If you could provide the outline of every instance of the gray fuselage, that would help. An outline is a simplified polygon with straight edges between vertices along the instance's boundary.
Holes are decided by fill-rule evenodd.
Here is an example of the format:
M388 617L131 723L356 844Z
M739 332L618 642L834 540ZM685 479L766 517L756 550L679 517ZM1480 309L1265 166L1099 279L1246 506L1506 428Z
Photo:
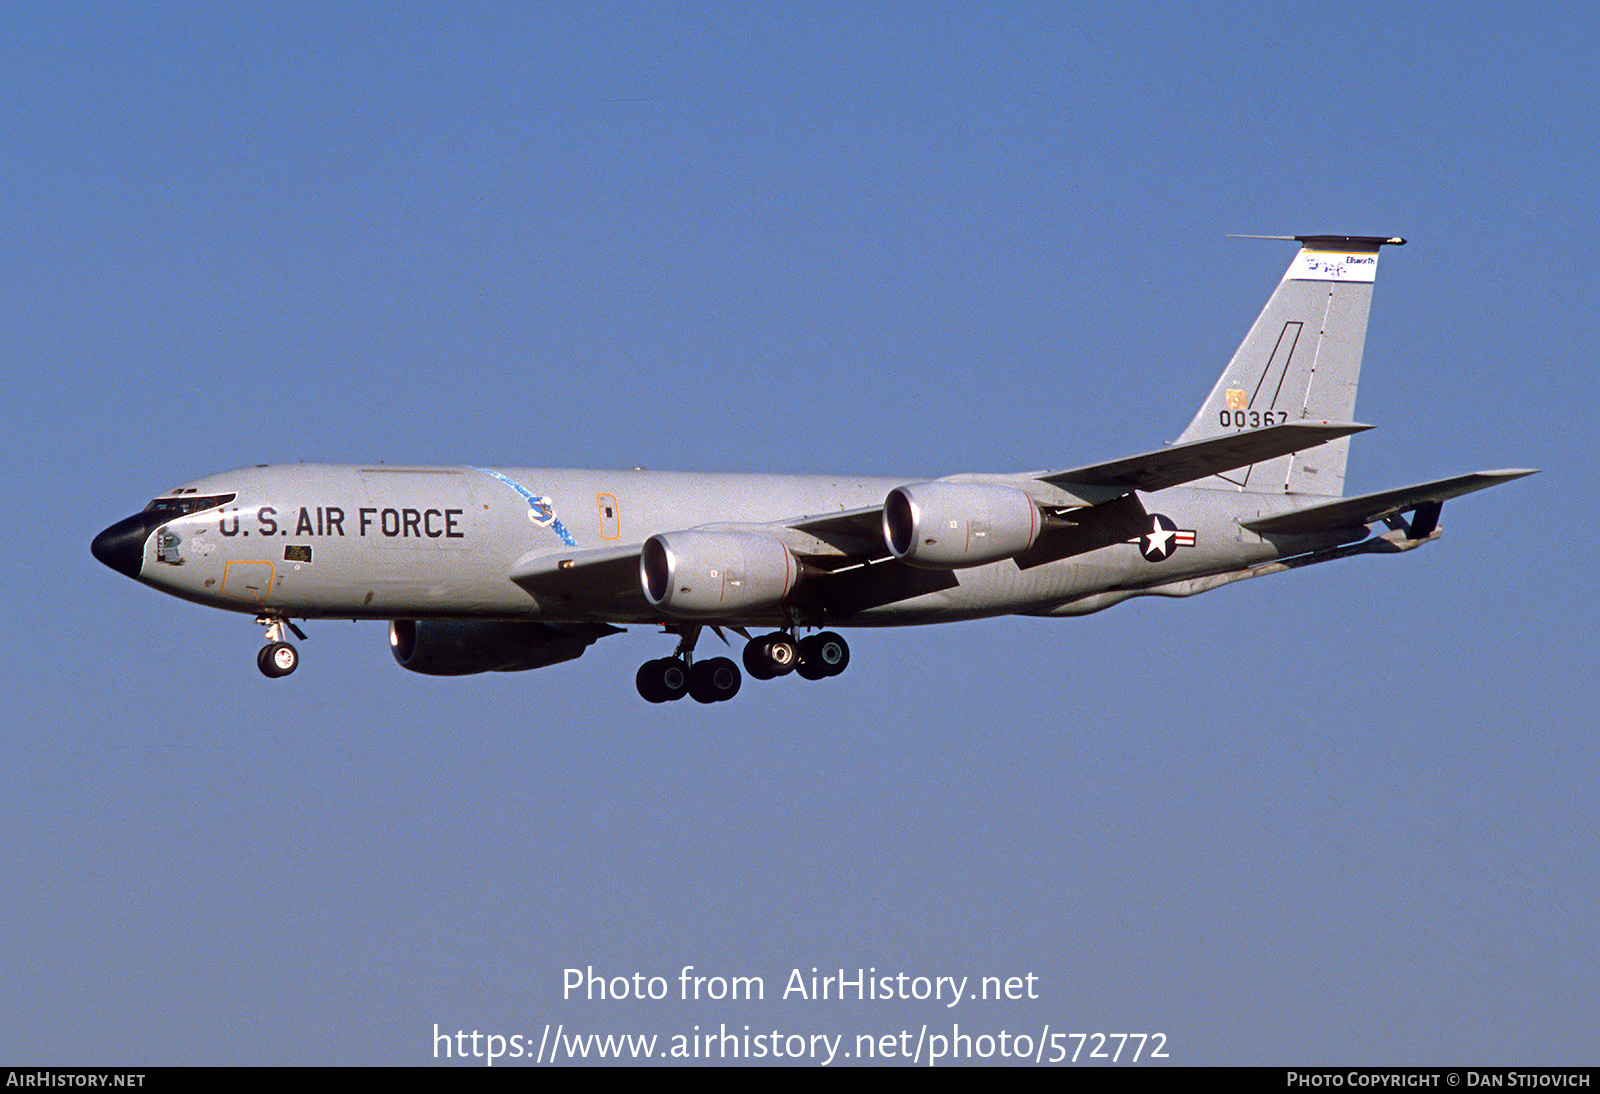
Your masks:
M670 621L643 602L574 608L534 596L509 578L514 568L530 559L639 544L652 535L710 525L759 525L876 506L907 479L555 469L404 468L299 464L251 468L211 475L176 488L168 497L229 497L223 505L167 519L146 542L138 579L177 596L223 609L284 617L484 619L641 623ZM1229 572L1335 541L1328 536L1271 542L1241 528L1238 521L1295 507L1293 497L1177 487L1139 498L1147 512L1166 516L1182 534L1167 544L1167 556L1153 562L1137 539L1024 569L1012 559L946 572L944 586L814 621L856 626L906 625L1008 614L1076 614L1189 579ZM766 623L775 617L771 609L716 620L730 625Z

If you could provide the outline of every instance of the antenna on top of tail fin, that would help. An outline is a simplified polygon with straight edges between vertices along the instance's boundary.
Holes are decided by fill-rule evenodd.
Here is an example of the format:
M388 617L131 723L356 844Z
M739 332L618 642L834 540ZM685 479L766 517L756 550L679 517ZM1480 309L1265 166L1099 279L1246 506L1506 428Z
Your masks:
M1380 247L1405 243L1398 237L1304 235L1296 236L1245 236L1240 238L1293 240L1302 247L1202 407L1177 442L1193 441L1296 420L1345 422L1353 419L1370 302ZM1194 486L1263 493L1294 493L1342 497L1349 439L1341 438L1323 445L1194 482Z

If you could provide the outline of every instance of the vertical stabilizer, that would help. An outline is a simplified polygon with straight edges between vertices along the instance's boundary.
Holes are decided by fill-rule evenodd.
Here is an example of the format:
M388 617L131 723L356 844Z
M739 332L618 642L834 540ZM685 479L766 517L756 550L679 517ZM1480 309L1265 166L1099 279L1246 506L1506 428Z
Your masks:
M1278 237L1298 241L1302 247L1198 414L1177 441L1187 442L1300 419L1346 422L1353 420L1369 308L1380 247L1405 243L1400 237L1308 236ZM1317 447L1202 480L1194 486L1266 493L1286 492L1341 497L1350 440L1341 438Z

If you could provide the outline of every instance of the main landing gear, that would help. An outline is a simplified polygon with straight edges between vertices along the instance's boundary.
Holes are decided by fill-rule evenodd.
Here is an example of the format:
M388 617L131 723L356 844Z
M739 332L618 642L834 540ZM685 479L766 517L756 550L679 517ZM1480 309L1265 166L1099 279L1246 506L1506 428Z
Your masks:
M848 645L840 635L832 632L823 632L797 641L789 634L782 631L751 639L746 645L743 656L745 668L754 679L764 680L786 675L792 671L809 680L818 680L841 673L847 667L849 659Z
M302 640L307 636L289 620L260 615L256 622L266 628L266 645L258 652L257 663L261 673L270 678L279 678L293 673L298 666L299 657L296 648L287 641L285 632L289 631Z
M672 656L643 664L636 675L636 685L641 696L651 703L674 701L688 694L701 704L730 700L741 688L741 673L731 658L719 657L701 661L693 660L692 653L701 628L698 624L682 626L680 645ZM746 672L754 679L766 680L796 672L805 679L816 680L841 673L849 663L848 643L836 633L824 632L796 641L790 632L780 631L750 639L745 646L742 658Z

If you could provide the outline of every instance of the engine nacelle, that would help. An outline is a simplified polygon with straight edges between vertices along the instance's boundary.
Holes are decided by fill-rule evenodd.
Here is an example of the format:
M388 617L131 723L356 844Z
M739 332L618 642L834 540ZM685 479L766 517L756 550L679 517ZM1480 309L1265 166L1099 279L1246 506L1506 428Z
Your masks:
M644 595L651 604L669 615L687 618L724 618L744 611L777 605L791 592L799 578L799 563L787 547L776 539L756 533L736 532L682 531L654 535L646 541L641 551L640 573Z
M990 483L926 482L898 487L889 493L882 512L885 543L896 558L913 566L936 569L956 569L994 562L1020 554L1036 542L1043 523L1039 509L1027 494L1013 487Z
M560 628L535 622L458 621L452 620L393 620L390 627L390 645L396 661L406 669L427 675L452 676L494 671L522 671L578 658L593 641L615 629L598 625Z

